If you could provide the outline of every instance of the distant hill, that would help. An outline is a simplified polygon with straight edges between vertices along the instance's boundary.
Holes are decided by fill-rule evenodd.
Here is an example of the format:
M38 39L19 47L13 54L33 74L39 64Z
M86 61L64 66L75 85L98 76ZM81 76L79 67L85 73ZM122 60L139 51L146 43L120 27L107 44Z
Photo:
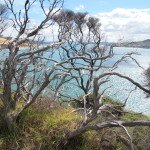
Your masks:
M147 40L136 42L126 42L120 45L126 47L140 48L150 49L150 39L145 39Z
M150 39L146 39L148 40L144 40L143 42L150 42Z

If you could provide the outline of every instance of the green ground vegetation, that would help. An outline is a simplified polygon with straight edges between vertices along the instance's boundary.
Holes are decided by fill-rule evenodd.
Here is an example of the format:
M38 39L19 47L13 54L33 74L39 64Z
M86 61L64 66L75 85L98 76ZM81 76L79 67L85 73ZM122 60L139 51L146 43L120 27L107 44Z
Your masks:
M65 137L68 133L79 127L80 124L83 118L81 114L71 112L75 109L71 106L64 105L60 105L60 103L52 102L49 98L45 97L43 98L39 98L39 100L29 108L26 109L17 120L14 131L13 133L9 133L7 129L4 121L0 118L0 149L3 150L47 150L55 150L60 143ZM98 131L89 131L79 136L74 139L70 140L64 149L67 150L98 150L104 148L110 150L127 150L126 146L123 143L119 138L124 138L129 140L125 132L122 128L108 128ZM150 150L150 127L133 127L127 129L132 137L132 140L137 149L138 150ZM116 119L127 121L142 120L150 120L150 118L144 115L140 114L134 115L133 112L127 113L119 113L113 110L113 114L118 113ZM105 113L97 118L92 124L99 122L107 121L113 119L109 114ZM112 104L121 104L120 102L113 100L109 97L105 97L105 103Z

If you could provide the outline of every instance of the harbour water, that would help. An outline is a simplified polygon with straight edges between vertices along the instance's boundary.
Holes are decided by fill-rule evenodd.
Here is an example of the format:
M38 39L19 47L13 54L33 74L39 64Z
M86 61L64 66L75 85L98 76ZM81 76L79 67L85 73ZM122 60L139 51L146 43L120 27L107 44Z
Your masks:
M146 80L144 76L144 70L145 69L147 69L150 64L150 49L146 49L132 48L119 47L114 49L114 54L115 52L116 56L108 62L106 62L111 64L123 56L121 55L123 54L132 52L136 52L140 54L138 55L133 55L133 59L134 57L138 62L144 69L139 67L138 66L135 62L131 61L129 61L121 63L116 71L124 75L128 76L138 82L142 85L144 85L146 84ZM111 77L111 82L110 82L103 87L104 89L107 86L113 85L113 88L108 91L107 92L106 94L111 97L120 101L124 102L128 95L129 91L135 87L128 81L124 79L119 78L115 76ZM133 91L130 96L128 100L126 105L126 109L136 111L134 112L139 112L148 115L150 115L150 98L146 98L146 94L144 92L137 88L136 91ZM69 85L69 87L66 91L69 95L78 96L83 94L82 91L75 86L73 85ZM97 72L97 76L99 73L100 72Z
M109 64L107 65L112 64L117 60L122 57L122 54L133 52L136 52L140 54L141 55L133 55L133 56L144 69L140 68L141 67L138 67L136 63L132 61L129 61L120 63L116 71L122 74L130 77L141 84L141 85L145 85L146 84L144 76L144 70L148 68L150 64L150 49L146 49L132 48L119 47L114 49L115 57L114 57L107 62ZM107 95L111 97L120 101L124 102L127 96L129 91L135 87L129 82L124 79L119 78L115 76L113 76L108 84L106 84L101 88L105 88L108 86L113 85L113 88L112 88L105 93ZM126 105L126 109L132 110L134 111L144 113L142 114L150 115L150 98L146 98L146 94L144 92L137 88L137 90L133 92L132 93L129 98ZM83 92L73 84L69 84L68 87L70 88L64 88L64 93L75 97L80 96L84 93ZM101 72L97 72L96 75L99 75L100 73ZM7 51L5 56L7 56L8 52ZM57 55L55 56L59 59L57 56ZM117 95L116 93L117 91Z
M126 108L134 111L143 113L144 114L150 115L150 98L146 98L146 96L144 92L137 88L137 90L132 93L129 98L127 102ZM123 63L119 65L118 72L130 77L141 84L141 85L145 85L146 84L146 80L144 76L144 70L136 65L136 63L130 62L126 62L128 63ZM144 69L147 69L149 67L150 63L150 49L146 49L126 48L116 48L115 51L116 54L125 53L133 51L138 53L142 55L135 55L134 57ZM113 82L116 86L115 90L123 89L127 89L127 90L134 86L128 82L128 81L120 79L118 80L115 76L112 80L112 84ZM116 95L113 96L113 98L117 99L123 102L127 96L127 92L123 91L120 91L120 93ZM115 92L110 91L110 95Z

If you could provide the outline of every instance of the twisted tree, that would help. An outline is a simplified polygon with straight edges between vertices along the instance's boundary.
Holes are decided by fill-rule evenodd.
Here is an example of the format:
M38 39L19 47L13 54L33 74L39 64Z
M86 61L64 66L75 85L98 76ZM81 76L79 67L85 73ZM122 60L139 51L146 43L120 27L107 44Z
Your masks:
M57 13L62 8L63 4L63 0L58 0L48 1L40 0L38 3L44 16L43 20L38 24L36 26L32 26L31 23L30 12L32 7L36 0L30 1L26 0L24 6L24 11L20 10L19 12L15 11L14 0L7 0L5 1L7 8L11 13L11 18L10 18L13 29L17 33L13 39L7 44L7 49L1 49L1 58L0 65L1 63L0 70L0 75L2 79L2 92L0 95L1 100L0 107L1 111L0 116L5 120L10 131L13 129L13 125L15 121L21 112L32 104L46 87L55 79L59 78L60 82L64 82L65 77L69 74L68 69L63 73L60 69L56 70L58 65L53 58L53 49L60 46L63 42L57 42L45 45L41 45L43 40L39 34L43 29L47 28L52 25L51 20L55 13ZM44 8L45 4L48 4L48 8ZM52 63L50 64L46 61L51 61ZM47 52L46 56L43 52ZM20 48L25 47L23 50ZM60 76L63 74L63 77Z
M66 139L71 139L89 130L98 130L109 127L123 127L127 131L125 127L126 126L130 127L135 126L150 126L150 121L143 121L125 122L121 120L118 120L117 115L112 113L112 109L113 110L124 113L119 109L126 106L127 101L132 92L138 88L149 94L150 90L146 88L142 85L131 78L122 74L116 71L120 63L130 61L134 62L137 66L142 68L133 56L138 53L133 52L124 54L114 62L110 62L115 56L113 48L118 46L121 44L114 44L110 46L102 45L103 35L101 31L101 26L100 22L98 18L88 16L87 13L75 13L69 10L62 10L61 12L53 17L54 21L58 26L58 38L60 42L64 38L65 43L61 45L63 52L61 58L67 61L67 66L62 65L63 68L67 69L71 69L71 72L73 80L72 84L78 87L81 92L82 90L83 96L78 98L68 94L59 92L59 98L66 97L68 102L73 102L78 103L79 108L73 111L75 113L82 110L83 112L83 119L78 128L73 131L67 135ZM113 90L116 86L111 84L111 80L112 76L124 79L128 81L134 85L133 89L130 90L123 104L119 105L105 104L105 96L108 90ZM92 125L91 124L97 117L101 116L107 112L111 116L113 116L111 120L104 122L100 122L96 124ZM127 144L129 148L133 150L133 145L131 140L130 144Z
M150 94L150 90L146 88L131 78L117 72L116 69L120 63L129 60L133 61L137 66L141 67L139 63L134 58L135 52L128 53L121 56L117 61L110 63L108 62L115 56L113 48L119 46L118 44L108 45L102 45L103 35L101 31L101 24L98 18L88 16L87 13L75 13L69 10L61 10L63 5L63 0L55 0L51 1L47 0L46 5L49 6L48 11L45 7L45 1L43 0L37 1L45 17L40 23L33 26L31 24L30 11L36 0L31 0L33 1L26 0L24 6L24 11L15 12L14 7L14 0L6 0L6 5L11 13L12 26L18 34L7 44L8 49L1 49L1 55L3 58L0 62L0 75L2 79L2 91L0 95L1 100L0 105L1 117L5 120L10 131L13 129L13 124L22 111L34 103L43 91L49 91L53 93L54 99L62 99L67 98L67 102L77 102L80 107L73 113L83 110L83 116L78 128L65 136L67 140L75 137L89 130L98 130L109 127L121 127L126 130L125 126L150 126L150 122L148 121L125 122L121 120L111 120L104 122L100 122L93 125L89 124L92 122L99 116L106 112L115 117L111 110L121 111L119 110L126 105L129 96L136 87L149 94ZM119 105L105 104L104 102L105 94L108 89L113 89L115 85L105 86L105 84L111 82L111 77L114 76L127 80L135 86L129 93L123 105ZM57 27L57 37L55 37L55 42L51 43L43 43L44 39L40 35L44 29L53 26ZM73 84L79 88L84 95L82 97L78 98L63 92L63 90L67 85L65 84ZM133 149L132 140L129 145L130 149ZM27 48L21 49L22 45ZM123 140L120 136L119 138Z

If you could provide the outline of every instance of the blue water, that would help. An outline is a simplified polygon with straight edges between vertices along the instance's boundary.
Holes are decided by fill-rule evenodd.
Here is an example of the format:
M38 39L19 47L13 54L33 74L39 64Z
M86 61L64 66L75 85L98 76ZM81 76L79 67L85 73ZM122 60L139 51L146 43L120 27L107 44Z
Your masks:
M150 115L150 98L146 98L146 96L144 92L139 89L136 90L136 91L132 93L127 102L126 108L137 112L141 112L144 114ZM144 70L136 65L136 64L132 62L127 62L129 63L124 63L119 65L118 72L128 76L143 85L145 85L146 81L145 83L146 80L144 76ZM135 55L134 57L144 69L147 69L150 63L150 49L146 49L120 48L116 48L115 51L116 54L124 53L133 51L135 51L142 55ZM122 79L118 80L117 80L115 76L112 80L112 83L116 85L115 89L116 91L120 89L131 89L132 85L127 81ZM112 97L119 100L123 102L125 99L127 95L127 92L123 91L120 92L120 93ZM110 95L115 92L111 91L110 90Z
M105 94L111 97L120 101L124 102L126 98L128 95L129 91L135 87L130 82L120 78L113 76L115 77L111 77L111 82L108 82L110 83L104 85L102 88L105 88L111 85L113 85L113 89L112 87L109 91L108 90ZM128 100L126 105L126 109L131 110L145 114L150 115L150 98L146 98L146 96L144 92L137 88L136 91L132 92ZM121 48L116 48L115 47L114 52L116 55L113 59L110 59L107 63L107 64L111 64L113 63L120 58L121 58L122 54L128 53L133 51L138 53L141 55L133 55L133 56L139 63L144 69L148 68L148 67L150 63L150 49L146 49L128 48L123 48L119 47ZM145 85L145 80L146 82L144 75L144 71L142 68L138 67L136 63L132 61L128 61L120 64L116 71L122 74L130 77L141 84L141 85ZM67 94L75 97L79 96L83 94L81 90L79 89L74 85L69 84L68 87L69 88L65 87L66 88L66 92ZM99 75L100 73L101 72L97 72L96 75Z
M128 95L129 90L130 90L135 87L130 83L124 79L119 78L114 76L115 77L111 77L111 82L108 82L110 83L104 85L102 88L105 88L111 85L113 85L113 88L109 89L105 94L111 97L120 101L124 102L126 98ZM140 112L144 114L150 115L150 98L146 98L146 96L144 92L139 89L135 90L137 91L132 92L132 93L129 98L126 105L126 109L132 110L138 112ZM145 49L127 48L123 48L119 47L121 48L116 48L115 47L114 52L116 56L112 59L105 63L109 65L110 65L114 63L117 60L122 57L123 54L128 53L133 51L142 54L140 55L133 55L133 56L139 63L144 69L148 68L148 67L150 63L150 49ZM143 85L145 84L144 71L143 69L139 67L132 61L127 61L127 63L125 62L121 63L117 69L116 72L118 72L122 74L130 77L136 81ZM77 97L83 94L83 92L78 88L74 85L74 82L72 82L73 84L66 84L62 90L64 89L64 93L65 93L71 96ZM96 75L99 75L100 73L101 72L96 72ZM56 57L58 58L56 53ZM53 83L55 84L55 80ZM47 53L44 54L47 55ZM117 94L114 93L118 92L117 93Z

